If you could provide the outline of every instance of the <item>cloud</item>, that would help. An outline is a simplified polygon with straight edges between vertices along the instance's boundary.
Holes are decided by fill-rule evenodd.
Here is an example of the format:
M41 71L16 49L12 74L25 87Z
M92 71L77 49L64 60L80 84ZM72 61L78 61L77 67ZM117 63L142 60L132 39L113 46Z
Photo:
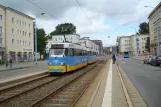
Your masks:
M146 20L149 13L152 9L148 9L144 8L144 5L156 6L159 2L161 0L120 0L122 1L114 0L78 0L86 13L86 16L83 12L76 1L77 0L30 0L31 1L40 7L44 9L46 14L43 16L39 17L37 17L37 21L38 27L43 27L47 33L51 32L55 27L58 24L66 22L70 22L76 25L78 33L83 35L86 34L96 33L105 31L110 30L111 30L112 26L113 25L107 24L103 22L108 18L112 19L113 21L117 22L118 25L127 25L134 22L139 23ZM32 16L33 17L38 16L44 11L41 10L25 0L0 0L0 4L11 7L15 9L25 13ZM50 15L47 14L48 12Z

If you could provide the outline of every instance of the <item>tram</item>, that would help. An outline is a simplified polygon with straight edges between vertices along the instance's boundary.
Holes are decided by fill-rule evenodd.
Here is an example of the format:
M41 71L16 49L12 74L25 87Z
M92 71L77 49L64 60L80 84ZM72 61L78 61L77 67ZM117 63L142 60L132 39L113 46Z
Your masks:
M88 48L84 46L78 45L80 44L68 43L59 43L55 44L52 44L50 49L49 52L49 56L48 67L50 74L62 74L68 72L70 72L76 70L93 63L96 62L96 53L95 51Z

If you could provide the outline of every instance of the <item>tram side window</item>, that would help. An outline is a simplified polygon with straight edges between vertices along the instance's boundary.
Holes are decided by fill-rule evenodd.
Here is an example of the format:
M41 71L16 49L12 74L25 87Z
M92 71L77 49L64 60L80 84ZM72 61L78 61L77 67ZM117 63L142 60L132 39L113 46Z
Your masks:
M70 49L70 56L74 56L74 50L72 49Z
M68 56L68 49L65 49L65 53L64 51L65 56Z

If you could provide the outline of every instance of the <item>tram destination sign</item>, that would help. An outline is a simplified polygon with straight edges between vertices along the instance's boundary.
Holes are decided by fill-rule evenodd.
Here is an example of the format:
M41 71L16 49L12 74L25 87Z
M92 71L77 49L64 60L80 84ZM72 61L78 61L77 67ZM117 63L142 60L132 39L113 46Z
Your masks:
M64 44L52 44L51 47L51 49L55 49L64 48Z

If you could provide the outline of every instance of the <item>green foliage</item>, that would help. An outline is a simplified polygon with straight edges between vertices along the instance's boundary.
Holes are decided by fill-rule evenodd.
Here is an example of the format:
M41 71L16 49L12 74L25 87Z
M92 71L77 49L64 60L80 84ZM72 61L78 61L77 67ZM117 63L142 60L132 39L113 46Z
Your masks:
M150 37L147 37L145 46L146 50L150 53Z
M145 22L141 23L140 22L139 29L139 34L149 34L149 24Z
M58 24L55 29L55 30L50 33L50 35L55 35L64 34L62 33L67 34L75 34L76 32L76 26L75 26L71 23L65 23L63 24Z
M42 29L37 29L37 49L40 54L40 58L41 60L41 55L44 54L45 49L46 45L46 39L45 34L46 36L44 29L40 28Z

